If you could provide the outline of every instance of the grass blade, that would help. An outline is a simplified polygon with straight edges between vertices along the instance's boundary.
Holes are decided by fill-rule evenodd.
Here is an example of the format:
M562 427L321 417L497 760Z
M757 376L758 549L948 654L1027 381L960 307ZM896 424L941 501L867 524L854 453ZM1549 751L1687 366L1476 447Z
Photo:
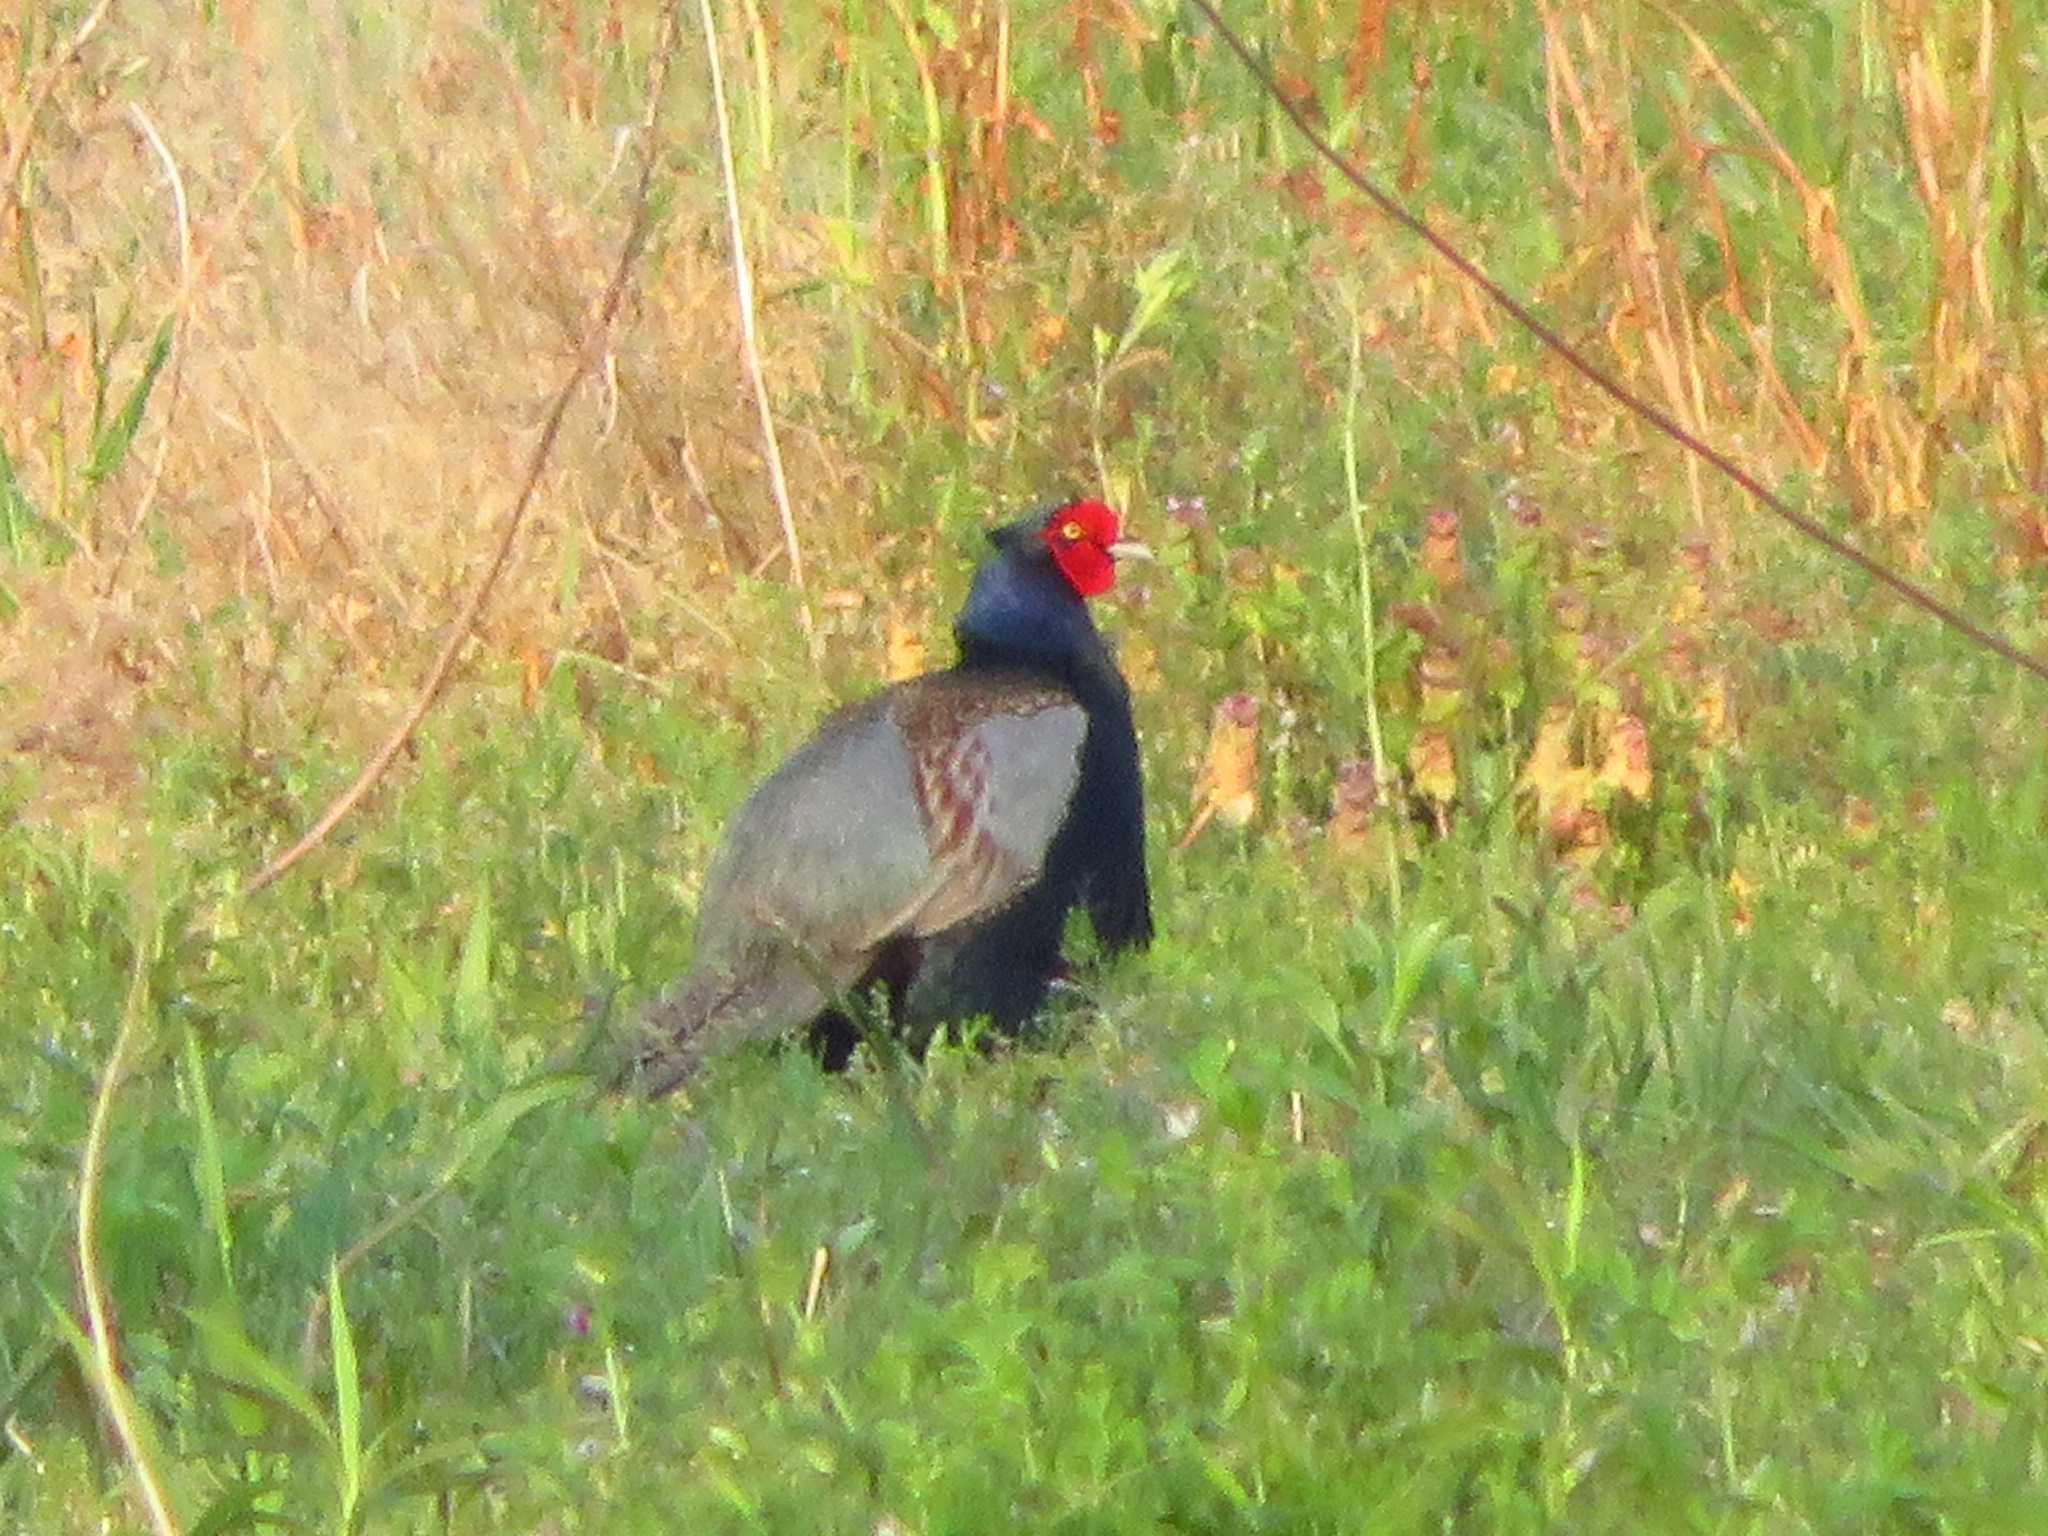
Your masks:
M487 890L479 898L466 933L458 962L454 1004L457 1023L465 1034L488 1028L493 1020L490 967L493 938L493 915L489 894Z
M332 1441L334 1431L320 1405L295 1374L268 1356L248 1338L237 1315L225 1306L189 1309L186 1315L198 1334L207 1368L255 1400L284 1410L324 1441Z
M341 1530L353 1531L362 1491L362 1452L360 1386L356 1351L342 1293L339 1264L331 1262L328 1288L329 1328L335 1395L335 1429L341 1488Z
M169 356L174 328L174 321L167 317L154 337L142 371L117 413L95 436L84 472L88 484L97 486L116 471L124 461L138 433L150 394Z
M188 1029L183 1046L183 1062L192 1098L197 1141L192 1158L193 1177L208 1224L216 1236L222 1279L231 1295L234 1289L231 1232L218 1127L211 1103L200 1047L195 1034Z
M39 513L21 484L13 463L4 446L0 443L0 549L16 564L60 560L77 547L77 541L61 526Z

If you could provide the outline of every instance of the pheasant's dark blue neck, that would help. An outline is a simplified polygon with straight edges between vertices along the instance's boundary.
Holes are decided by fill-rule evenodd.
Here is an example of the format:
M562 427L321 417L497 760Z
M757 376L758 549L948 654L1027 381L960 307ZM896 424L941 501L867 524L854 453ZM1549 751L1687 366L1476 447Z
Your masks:
M1008 551L980 566L954 628L963 666L998 666L1044 672L1080 689L1110 669L1107 652L1082 600L1050 561Z

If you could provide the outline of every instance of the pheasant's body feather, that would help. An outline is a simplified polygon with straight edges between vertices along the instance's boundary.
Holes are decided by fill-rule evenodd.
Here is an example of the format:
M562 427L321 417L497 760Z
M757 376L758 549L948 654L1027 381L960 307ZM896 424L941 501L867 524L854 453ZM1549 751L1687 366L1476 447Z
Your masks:
M988 645L971 629L976 601L962 614L962 661L952 669L907 681L837 712L750 795L730 823L703 885L692 971L650 1014L642 1067L655 1093L677 1085L707 1056L741 1040L771 1038L832 1017L846 990L876 979L887 983L900 1021L917 1030L980 1013L1014 1027L1039 1007L1056 970L1066 913L1082 901L1111 949L1144 942L1152 933L1143 864L1142 795L1127 694L1078 599L1069 594L1032 633L1077 620L1080 627L1053 659L1022 646ZM1004 617L1031 615L1028 589L1003 585Z

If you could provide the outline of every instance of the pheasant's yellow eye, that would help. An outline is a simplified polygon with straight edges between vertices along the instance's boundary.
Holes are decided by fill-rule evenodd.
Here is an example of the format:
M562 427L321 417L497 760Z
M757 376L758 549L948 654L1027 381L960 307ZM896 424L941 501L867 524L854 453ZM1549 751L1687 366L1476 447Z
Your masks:
M1060 537L1067 542L1075 542L1080 540L1084 537L1085 531L1079 523L1074 521L1069 521L1060 529Z

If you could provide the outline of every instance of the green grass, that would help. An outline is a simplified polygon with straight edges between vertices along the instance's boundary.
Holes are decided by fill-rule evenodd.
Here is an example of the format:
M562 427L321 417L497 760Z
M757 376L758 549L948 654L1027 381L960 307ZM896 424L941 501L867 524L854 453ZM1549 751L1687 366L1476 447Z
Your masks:
M531 701L489 643L381 792L278 888L246 899L236 887L348 780L360 759L322 719L359 681L338 640L263 593L181 611L118 813L69 827L29 813L49 764L21 750L0 772L0 1531L133 1529L142 1509L80 1364L74 1202L95 1088L126 1010L141 1028L110 1122L98 1244L127 1376L185 1530L394 1531L2012 1532L2048 1528L2048 1197L2038 1140L2048 1080L2048 771L2040 690L1899 611L1711 485L1696 505L1675 450L1634 439L1504 329L1489 343L1415 252L1292 182L1303 154L1179 12L1142 6L1147 35L1093 55L1122 137L1098 144L1062 17L1018 14L1014 83L1053 137L1017 139L1016 250L941 281L929 253L931 121L889 6L853 6L850 37L791 20L768 72L729 70L751 195L818 238L800 261L766 239L764 329L815 345L777 402L797 451L843 458L856 505L806 504L819 584L867 594L829 614L813 667L782 581L678 566L626 594L622 651L654 686L589 658L595 572L630 541L544 543L529 601L565 656ZM1163 559L1103 614L1139 669L1160 943L1084 983L1033 1048L825 1078L794 1050L721 1059L682 1104L609 1099L574 1068L687 964L697 879L724 815L827 706L880 680L879 611L899 600L937 648L989 520L1060 487L1095 484L1097 461ZM1393 13L1385 67L1347 104L1338 13L1307 5L1274 42L1368 164L1399 166L1417 50L1436 71L1418 116L1424 202L1577 336L1613 319L1604 206L1572 206L1553 161L1536 18L1508 5ZM1835 188L1871 305L1886 398L1919 398L1931 243L1862 6L1805 6L1765 41L1739 7L1696 18L1807 173ZM1929 486L1926 574L2035 649L2048 638L2041 568L2000 558L2017 470L1988 409L1948 405ZM1802 256L1800 210L1755 158L1730 157L1723 186L1747 283L1772 291L1779 366L1833 433L1840 321ZM1645 724L1650 793L1600 793L1605 835L1583 869L1559 859L1514 788L1554 705ZM1674 100L1730 142L1746 131L1641 16L1628 25L1636 139L1685 301L1710 311L1721 259L1664 155ZM608 124L637 116L638 34L597 58L598 124L558 120L548 24L510 3L492 21L579 178L601 176ZM1177 848L1213 702L1240 689L1264 702L1259 819ZM80 474L109 527L164 396L140 318ZM1365 754L1375 702L1397 784L1393 865L1335 856L1320 830L1339 763ZM1736 358L1708 427L1826 515ZM0 483L8 594L66 558L25 453ZM353 64L301 84L307 100L350 102L412 45L404 16L365 16ZM689 124L650 271L716 237ZM699 402L738 374L686 356L651 311L625 327L624 372L667 357ZM1353 433L1377 626L1363 634L1344 442L1353 316L1365 337ZM1457 787L1439 833L1405 764L1431 728L1450 740ZM302 140L304 191L351 183L369 137ZM583 423L576 462L625 505L642 483ZM1457 514L1463 582L1431 572L1421 530L1438 508ZM2048 295L2023 255L1996 290L2035 335ZM163 573L208 549L166 513L147 532ZM2018 122L2048 123L2040 61L2015 60ZM1693 709L1703 676L1726 679L1732 724L1709 730ZM2024 199L2001 118L1992 199ZM936 154L963 164L970 124L941 115ZM1715 551L1690 617L1684 548ZM456 226L491 208L451 170Z
M237 906L160 950L147 969L154 1040L114 1122L101 1238L127 1362L184 1509L340 1522L352 1487L369 1530L454 1528L735 1529L980 1529L989 1520L1124 1529L2023 1530L2041 1520L2041 1203L2003 1183L2039 1103L2047 875L2002 829L2040 819L2044 774L1989 788L1948 764L1940 816L1853 854L1795 803L1739 834L1765 880L1745 934L1710 872L1663 870L1625 931L1568 907L1509 826L1472 826L1422 855L1398 929L1372 907L1352 914L1273 846L1157 850L1163 943L1070 1010L1061 1051L939 1051L898 1100L873 1071L829 1081L795 1053L725 1061L685 1112L609 1101L538 1074L584 1032L579 999L615 974L641 994L681 965L691 870L752 754L685 740L676 709L621 714L606 734L667 753L695 801L595 773L581 724L551 708L517 736L443 721L401 815L364 822L349 838L350 878L306 883L288 910ZM69 1194L90 1093L147 911L90 863L16 830L4 853L23 873L0 922L11 998L3 1385L22 1444L0 1464L0 1496L20 1529L80 1527L110 1495L79 1384L44 1299L69 1295ZM154 906L165 934L219 894L241 839L192 760L155 810ZM340 1276L354 1363L329 1348L319 1308L336 1254L431 1189L443 1191ZM1918 891L1944 893L1945 937L1928 934L1912 906ZM802 1308L818 1245L833 1253L816 1311Z

